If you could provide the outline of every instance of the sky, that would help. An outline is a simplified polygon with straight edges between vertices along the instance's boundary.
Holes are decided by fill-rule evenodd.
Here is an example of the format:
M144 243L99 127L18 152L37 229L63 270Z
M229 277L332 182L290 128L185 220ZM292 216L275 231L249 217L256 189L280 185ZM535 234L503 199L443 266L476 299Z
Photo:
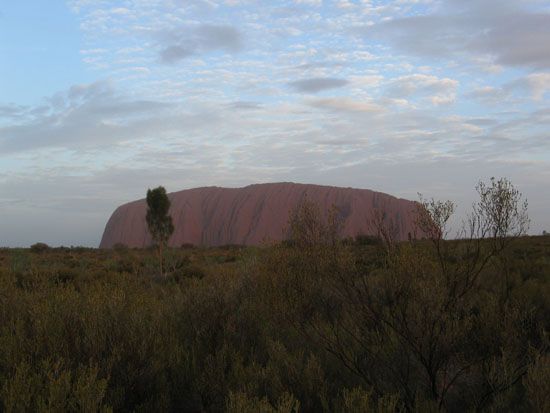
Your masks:
M19 1L1 0L0 5L0 246L27 246L39 241L57 245L97 246L109 216L118 205L144 197L147 188L164 185L169 192L201 186L239 187L261 182L296 182L372 189L412 200L422 196L454 200L463 215L476 199L475 183L506 176L528 199L532 235L550 228L550 0L298 0L278 1L232 0L31 0Z

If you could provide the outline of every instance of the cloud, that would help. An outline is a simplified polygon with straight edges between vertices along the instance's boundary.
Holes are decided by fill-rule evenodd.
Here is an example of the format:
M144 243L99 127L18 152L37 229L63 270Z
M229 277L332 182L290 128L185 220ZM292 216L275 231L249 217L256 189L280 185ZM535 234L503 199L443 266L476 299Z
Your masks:
M355 76L350 76L350 80L353 85L357 87L362 87L367 88L376 87L380 85L384 79L384 76L378 75L359 75Z
M322 0L294 0L296 4L302 4L310 6L321 6L322 4Z
M171 46L167 47L160 52L160 58L163 63L172 64L177 62L181 60L194 54L194 50L186 48L182 46L177 45L175 46Z
M325 99L318 99L310 100L309 104L314 107L337 112L358 113L377 113L382 111L384 107L369 101L363 101L346 98L327 98Z
M144 119L157 117L168 109L167 104L157 101L137 99L133 100L117 94L109 82L100 81L89 84L74 85L65 92L57 94L48 99L46 108L39 111L30 111L28 115L6 126L0 127L0 154L32 150L39 148L71 148L83 150L108 144L113 144L155 132L149 128L143 128Z
M338 78L330 78L315 78L299 80L291 82L288 85L293 89L298 92L305 93L315 93L326 90L330 89L339 88L346 86L349 82L347 80Z
M550 92L550 71L545 73L533 73L528 75L524 78L511 83L509 87L518 87L522 89L527 90L531 95L532 99L539 101L543 101L546 94Z
M243 101L236 101L227 105L228 108L239 110L254 110L261 109L262 105L261 104L257 102Z
M433 75L417 74L413 74L396 78L389 83L385 92L388 97L401 99L410 97L415 95L419 95L425 97L434 105L446 104L454 102L456 98L456 93L459 83L457 80L446 78L439 78Z
M505 83L499 87L486 85L477 88L467 94L466 96L477 100L484 103L495 105L513 101L518 102L525 101L527 96L535 102L544 104L546 95L550 92L550 72L542 72L540 73L532 73Z
M521 7L522 3L515 0L489 0L469 1L445 0L440 12L435 14L408 16L397 18L369 26L354 29L367 39L374 38L383 43L387 43L404 52L423 57L450 58L459 60L466 56L491 56L496 63L509 66L522 66L537 69L550 68L550 50L547 46L550 42L550 13L544 10L534 11Z
M228 53L235 53L243 50L243 40L242 35L239 30L231 26L223 25L200 24L199 26L190 28L186 27L173 30L162 34L163 39L159 56L162 62L168 64L172 64L193 55L215 51L222 51Z
M28 111L28 107L20 105L10 104L4 104L0 106L0 119L7 119L14 120L19 118L23 116Z
M501 88L492 86L482 86L478 87L466 94L466 98L472 98L486 104L492 104L501 103L510 97L510 93Z

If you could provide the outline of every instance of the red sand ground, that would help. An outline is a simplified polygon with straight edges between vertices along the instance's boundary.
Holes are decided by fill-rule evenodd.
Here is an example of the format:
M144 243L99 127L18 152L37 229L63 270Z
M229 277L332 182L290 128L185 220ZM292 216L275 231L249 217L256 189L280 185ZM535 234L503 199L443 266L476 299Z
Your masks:
M185 243L197 245L217 246L228 244L257 245L267 241L279 241L286 238L288 225L289 213L304 197L318 204L322 211L327 211L333 205L337 206L345 219L342 236L347 237L374 233L372 222L374 209L382 209L397 229L397 238L402 240L414 233L413 214L416 203L370 190L288 183L253 184L243 188L206 187L186 190L168 194L171 201L170 213L176 230L169 241L170 246L179 246ZM146 227L145 217L146 211L146 201L142 199L118 207L108 221L99 248L110 248L119 243L132 247L145 247L151 244L151 239Z

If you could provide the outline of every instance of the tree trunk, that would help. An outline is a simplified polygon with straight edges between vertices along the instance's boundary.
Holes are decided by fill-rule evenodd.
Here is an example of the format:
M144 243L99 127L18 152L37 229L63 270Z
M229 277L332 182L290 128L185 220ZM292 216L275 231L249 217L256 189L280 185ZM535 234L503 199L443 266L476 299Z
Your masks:
M160 274L162 278L163 276L163 245L161 241L159 244L159 254L160 270Z

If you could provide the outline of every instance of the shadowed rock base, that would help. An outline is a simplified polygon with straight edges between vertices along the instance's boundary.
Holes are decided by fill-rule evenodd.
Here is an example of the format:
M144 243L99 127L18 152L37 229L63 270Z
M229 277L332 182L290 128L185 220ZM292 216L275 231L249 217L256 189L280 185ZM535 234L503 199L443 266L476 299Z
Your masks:
M254 184L243 188L207 187L185 190L168 194L171 201L170 213L173 219L175 231L169 242L170 247L185 244L216 246L228 244L258 245L264 242L279 241L285 239L287 234L289 214L304 197L318 204L322 211L327 211L334 204L345 219L342 232L342 237L354 237L359 234L372 235L376 232L372 222L376 209L383 211L395 230L397 239L402 240L414 233L413 217L416 203L371 190L288 183ZM119 243L132 247L146 247L152 243L145 223L146 201L142 199L118 207L108 221L99 248L110 248Z

